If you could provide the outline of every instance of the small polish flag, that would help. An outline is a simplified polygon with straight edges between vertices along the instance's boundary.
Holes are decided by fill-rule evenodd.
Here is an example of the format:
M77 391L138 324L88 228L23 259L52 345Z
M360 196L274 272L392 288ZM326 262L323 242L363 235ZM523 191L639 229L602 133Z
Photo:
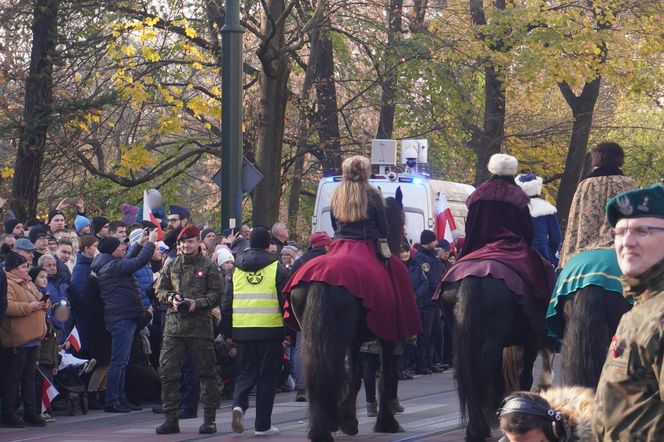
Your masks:
M51 403L54 398L59 395L59 392L53 385L46 376L45 376L40 372L43 378L42 389L42 413L51 408Z
M436 211L437 211L436 224L436 234L438 239L445 239L450 243L452 252L455 251L452 233L452 231L456 230L456 224L449 205L444 194L440 191L438 194L437 206Z
M143 204L143 209L142 220L148 220L157 226L157 241L164 241L165 235L161 227L160 223L152 213L152 209L149 204L149 200L147 191L144 191Z
M81 340L78 332L76 327L74 326L69 336L67 337L66 342L70 342L71 344L77 352L80 351L81 347Z

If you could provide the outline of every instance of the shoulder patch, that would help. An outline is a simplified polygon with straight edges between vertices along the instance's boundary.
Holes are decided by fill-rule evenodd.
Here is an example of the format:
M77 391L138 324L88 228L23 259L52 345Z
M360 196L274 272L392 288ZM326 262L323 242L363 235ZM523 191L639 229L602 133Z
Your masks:
M201 279L205 278L206 274L206 273L205 269L201 268L196 268L195 271L195 278L197 279Z
M425 262L425 263L422 264L421 267L423 271L428 273L430 270L430 264Z

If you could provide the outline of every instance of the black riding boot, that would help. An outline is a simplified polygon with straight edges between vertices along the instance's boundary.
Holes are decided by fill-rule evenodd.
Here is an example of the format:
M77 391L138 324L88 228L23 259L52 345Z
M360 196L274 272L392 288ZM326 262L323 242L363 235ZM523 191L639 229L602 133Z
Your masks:
M217 432L217 429L215 421L216 417L216 409L204 409L204 420L202 424L199 428L199 433L204 434L212 434Z
M165 413L165 419L163 423L156 428L156 434L172 434L180 432L179 424L177 415L177 411L173 411L171 412Z

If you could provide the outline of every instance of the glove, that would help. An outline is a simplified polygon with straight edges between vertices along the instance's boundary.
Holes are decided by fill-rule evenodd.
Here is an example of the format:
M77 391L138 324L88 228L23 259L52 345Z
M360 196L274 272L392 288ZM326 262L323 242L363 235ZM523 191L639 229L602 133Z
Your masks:
M149 327L144 327L139 333L144 354L146 355L150 355L152 354L151 345L149 340L150 332L148 328Z

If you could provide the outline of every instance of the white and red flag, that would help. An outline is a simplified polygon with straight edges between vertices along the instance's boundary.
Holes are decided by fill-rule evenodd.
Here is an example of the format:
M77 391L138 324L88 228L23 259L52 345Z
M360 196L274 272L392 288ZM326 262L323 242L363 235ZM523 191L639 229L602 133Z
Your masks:
M54 398L59 395L59 392L46 376L40 372L43 378L42 387L42 413L51 408L51 403Z
M162 242L165 237L165 235L161 227L160 220L159 222L152 212L152 208L149 203L150 199L148 196L148 192L144 190L143 204L143 208L142 219L148 221L148 220L152 223L157 226L157 240Z
M77 352L80 351L81 347L81 340L77 329L76 326L74 326L69 336L67 337L66 342L72 343L71 344Z
M438 239L445 239L450 243L452 252L455 251L452 233L456 228L456 223L452 214L450 207L444 194L441 191L438 195L436 212L437 210L436 225L436 234Z

